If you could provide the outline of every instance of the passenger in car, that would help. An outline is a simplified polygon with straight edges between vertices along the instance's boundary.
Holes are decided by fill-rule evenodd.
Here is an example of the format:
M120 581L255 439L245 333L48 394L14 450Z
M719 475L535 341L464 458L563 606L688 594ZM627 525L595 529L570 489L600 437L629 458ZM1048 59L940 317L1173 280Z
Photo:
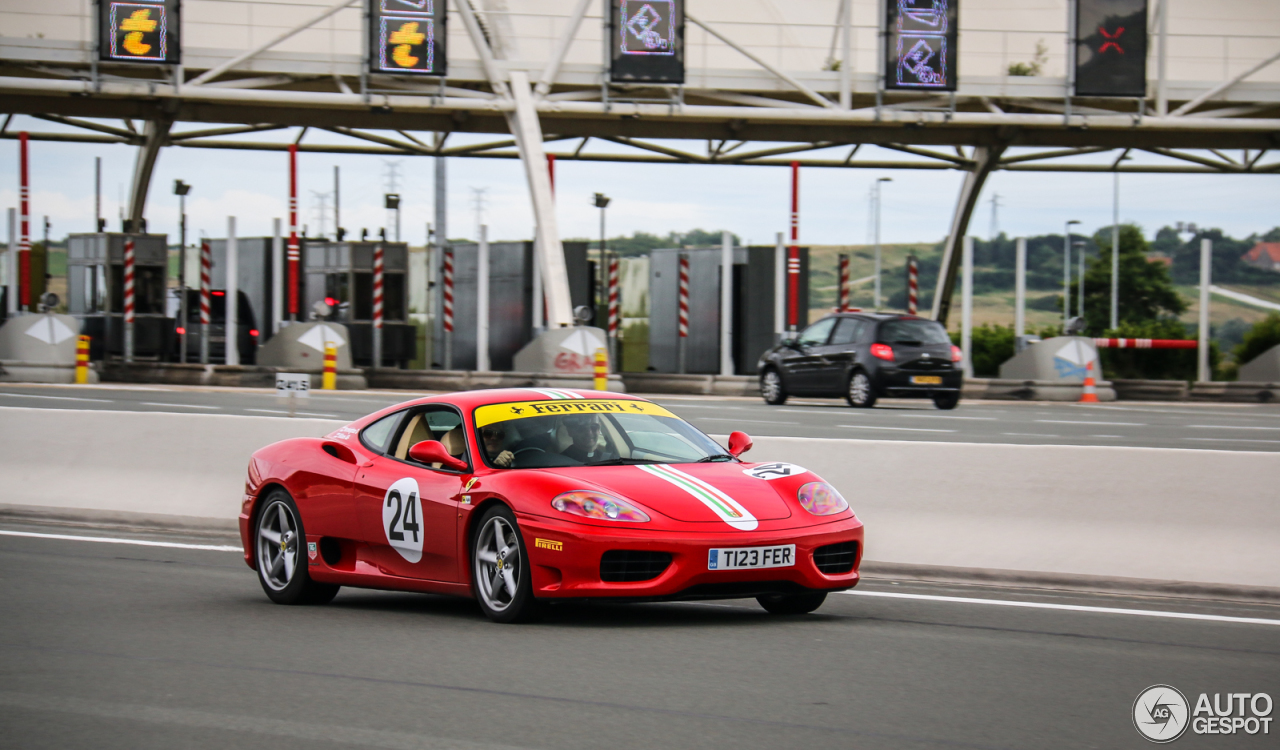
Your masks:
M571 415L564 418L564 424L573 442L561 451L561 455L585 464L618 458L617 454L610 451L601 442L602 425L596 415Z

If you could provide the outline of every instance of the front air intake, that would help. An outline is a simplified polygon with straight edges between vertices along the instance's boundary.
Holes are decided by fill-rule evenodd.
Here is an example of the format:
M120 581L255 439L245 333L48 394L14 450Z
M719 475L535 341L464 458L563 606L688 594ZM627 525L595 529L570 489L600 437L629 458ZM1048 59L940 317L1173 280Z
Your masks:
M600 579L605 582L636 582L650 580L660 576L672 562L671 553L633 550L610 550L603 554L600 566Z
M832 575L848 573L853 569L858 553L858 541L850 541L820 547L815 550L813 557L816 566L823 574Z

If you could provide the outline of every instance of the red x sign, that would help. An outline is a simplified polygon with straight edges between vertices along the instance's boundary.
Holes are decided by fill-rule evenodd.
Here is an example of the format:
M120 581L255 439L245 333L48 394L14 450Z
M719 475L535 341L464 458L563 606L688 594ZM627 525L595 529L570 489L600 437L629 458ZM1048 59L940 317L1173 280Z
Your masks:
M1098 32L1108 41L1104 42L1099 50L1099 54L1103 53L1110 47L1114 47L1119 54L1124 54L1124 50L1120 46L1116 40L1124 33L1124 27L1118 27L1114 34L1109 34L1105 28L1099 27Z

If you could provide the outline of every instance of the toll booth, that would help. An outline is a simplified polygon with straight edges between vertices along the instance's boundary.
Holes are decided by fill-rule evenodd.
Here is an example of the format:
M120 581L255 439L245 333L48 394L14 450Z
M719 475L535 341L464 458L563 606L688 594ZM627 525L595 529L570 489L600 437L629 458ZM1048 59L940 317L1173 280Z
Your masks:
M512 371L514 355L533 339L533 243L529 241L489 242L489 353L491 370ZM478 259L478 243L456 243L451 246L453 253L453 331L451 343L451 367L455 370L475 370L476 350ZM572 306L591 305L593 285L592 264L587 262L587 242L563 242ZM442 315L435 315L432 368L445 368L445 344Z
M81 333L91 337L90 357L95 360L124 356L124 244L131 238L134 243L134 294L135 298L134 355L136 359L166 360L174 350L175 320L166 315L166 283L168 271L167 235L157 234L90 233L69 235L67 255L68 275L68 312L81 323Z
M304 292L299 317L308 316L316 303L327 299L336 304L335 321L347 326L350 336L351 355L356 366L371 366L373 357L373 283L374 249L380 244L383 248L383 292L382 367L404 367L416 357L416 338L414 326L408 322L408 243L384 242L341 242L308 240L305 244L304 261Z
M652 371L670 373L679 372L679 257L683 254L689 257L689 321L684 372L692 374L718 374L720 370L720 296L722 248L689 249L657 249L651 252L649 302L649 364ZM756 375L759 356L776 342L775 304L776 250L772 245L734 248L732 345L735 374ZM800 266L798 309L798 326L803 329L808 323L808 303L809 257L808 248L799 248Z

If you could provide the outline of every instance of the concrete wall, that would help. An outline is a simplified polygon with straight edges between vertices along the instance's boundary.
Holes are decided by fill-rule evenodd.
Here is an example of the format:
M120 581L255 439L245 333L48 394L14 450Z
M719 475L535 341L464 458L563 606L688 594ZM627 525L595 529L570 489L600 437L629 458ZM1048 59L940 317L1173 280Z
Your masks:
M867 559L872 561L1280 587L1280 504L1275 503L1280 454L1199 450L1000 445L759 437L749 459L789 461L815 470L839 489L867 525ZM335 421L262 417L0 408L0 504L232 519L236 514L248 456L258 447L290 436L322 436L342 423Z

